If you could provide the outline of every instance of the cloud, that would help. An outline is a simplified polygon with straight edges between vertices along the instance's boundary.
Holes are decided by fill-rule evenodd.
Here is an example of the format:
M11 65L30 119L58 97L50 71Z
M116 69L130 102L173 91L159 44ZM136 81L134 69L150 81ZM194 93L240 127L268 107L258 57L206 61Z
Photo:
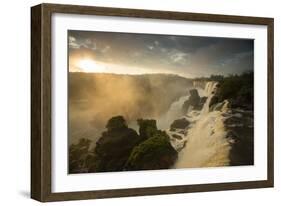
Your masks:
M174 63L183 65L188 63L188 59L189 55L190 54L186 53L176 50L172 50L169 54L168 52L168 55L170 59Z
M93 50L96 50L97 48L96 44L94 40L89 38L85 39L78 39L75 37L70 35L69 38L69 47L72 49L76 49L85 48Z
M111 49L111 47L107 45L108 46L106 46L100 51L103 53L105 53Z
M149 45L146 47L150 50L153 50L154 48L154 46L150 45Z
M81 46L82 46L89 49L94 50L98 49L97 48L97 46L94 40L89 38L87 39L86 40L81 42Z
M153 73L153 70L168 70L172 73L185 74L195 76L207 76L211 74L221 74L226 75L231 73L236 74L243 72L245 70L253 70L253 55L254 41L247 39L221 38L211 37L182 36L170 35L140 34L109 32L71 31L69 31L69 44L70 48L75 48L69 51L72 52L76 50L80 51L80 56L87 56L91 55L96 60L103 62L108 62L125 65L138 68L149 68Z
M69 36L69 42L75 42L76 40L76 38L72 36Z
M77 42L76 38L72 36L69 36L68 41L69 39L69 47L73 49L79 49L80 47L80 46Z

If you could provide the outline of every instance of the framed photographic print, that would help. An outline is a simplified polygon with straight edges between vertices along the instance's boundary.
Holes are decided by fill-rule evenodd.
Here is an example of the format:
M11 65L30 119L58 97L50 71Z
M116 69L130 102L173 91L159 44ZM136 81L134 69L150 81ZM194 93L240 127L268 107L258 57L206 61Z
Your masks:
M269 18L142 10L67 5L41 4L31 8L31 33L32 37L31 54L31 111L31 196L40 202L145 195L273 187L274 172L273 165L274 146L273 141L273 19Z

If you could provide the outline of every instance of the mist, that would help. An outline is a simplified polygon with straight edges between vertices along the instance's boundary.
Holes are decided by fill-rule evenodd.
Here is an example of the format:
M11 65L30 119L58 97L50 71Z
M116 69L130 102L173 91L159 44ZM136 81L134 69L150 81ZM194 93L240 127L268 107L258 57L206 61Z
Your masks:
M136 120L140 118L157 119L161 118L168 110L173 102L177 100L181 97L187 95L189 86L192 86L192 80L180 76L167 74L124 75L93 73L81 73L70 73L69 78L69 131L70 143L76 142L79 138L87 138L95 142L100 136L105 127L106 122L112 117L118 115L122 115L130 126L136 129Z

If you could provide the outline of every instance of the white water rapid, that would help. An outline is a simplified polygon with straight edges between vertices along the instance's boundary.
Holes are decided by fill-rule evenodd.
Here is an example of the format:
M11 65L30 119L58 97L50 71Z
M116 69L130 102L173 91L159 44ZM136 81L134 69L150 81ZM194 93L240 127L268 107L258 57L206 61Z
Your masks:
M207 98L207 99L201 111L190 110L186 115L180 118L186 118L190 123L189 127L183 130L179 129L175 131L166 130L171 138L171 143L179 152L179 156L177 161L174 166L174 168L189 168L204 167L225 166L229 164L229 158L230 144L228 139L226 139L226 133L224 126L224 120L228 112L228 101L225 101L216 105L214 110L210 111L209 105L212 98L216 92L217 86L217 82L208 82L205 87L204 94ZM183 101L177 102L177 103L182 105ZM185 97L181 100L185 100L189 97ZM171 112L175 113L175 107ZM178 138L173 138L176 134Z

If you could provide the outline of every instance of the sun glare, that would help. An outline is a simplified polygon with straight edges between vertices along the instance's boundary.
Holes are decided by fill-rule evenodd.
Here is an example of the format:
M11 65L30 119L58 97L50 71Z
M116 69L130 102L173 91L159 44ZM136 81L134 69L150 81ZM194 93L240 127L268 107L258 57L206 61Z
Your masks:
M105 72L105 67L102 65L93 60L89 59L83 59L78 62L78 66L82 71L83 72Z

